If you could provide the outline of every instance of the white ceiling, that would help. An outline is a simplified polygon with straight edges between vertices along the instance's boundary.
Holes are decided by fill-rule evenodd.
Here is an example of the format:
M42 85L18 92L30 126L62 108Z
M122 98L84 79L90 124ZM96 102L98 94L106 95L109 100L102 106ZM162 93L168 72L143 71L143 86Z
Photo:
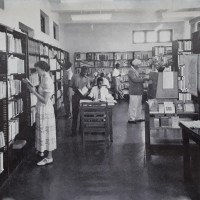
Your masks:
M108 21L103 22L106 23L142 23L161 22L180 21L189 20L195 17L200 16L200 0L49 0L52 6L52 11L58 13L60 17L60 23L76 23L71 20L71 14L89 14L112 13L112 18ZM82 21L78 23L102 23L102 21Z

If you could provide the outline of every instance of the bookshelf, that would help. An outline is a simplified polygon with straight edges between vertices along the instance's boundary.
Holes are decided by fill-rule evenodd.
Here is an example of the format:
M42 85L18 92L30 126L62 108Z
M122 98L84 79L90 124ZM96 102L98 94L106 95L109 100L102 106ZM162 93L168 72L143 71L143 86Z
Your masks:
M54 79L55 87L54 99L55 103L55 114L62 104L62 87L61 80L63 75L60 66L59 67L55 60L51 61L56 53L60 59L69 58L68 52L35 39L29 37L25 34L18 31L13 30L10 28L0 24L0 68L0 185L6 180L15 168L19 165L26 155L25 150L29 151L33 148L34 136L32 128L35 122L36 104L37 100L29 91L26 86L22 81L23 78L29 78L33 85L37 87L40 81L33 64L40 60L43 60L50 64L52 68L51 72ZM52 61L56 65L51 65Z
M187 39L183 40L179 40L173 41L172 46L173 60L174 70L178 72L178 91L179 95L178 99L183 101L187 101L192 99L191 95L187 89L185 83L186 71L184 63L185 55L192 54L192 50L191 39Z
M21 156L18 160L14 159L14 155L16 154L16 150L12 147L21 140L26 141L28 137L26 130L27 126L26 120L27 116L26 107L27 103L26 100L27 92L25 87L22 82L22 79L26 77L27 57L27 35L17 31L13 30L6 26L0 25L0 38L1 44L3 44L0 48L0 61L1 65L0 74L0 85L1 89L0 102L0 135L1 141L0 143L5 144L0 147L0 180L5 180L9 175L23 159ZM22 152L23 148L19 151Z
M124 94L128 94L129 83L128 82L128 76L127 76L131 63L131 62L134 58L135 53L136 54L140 56L142 62L142 66L140 68L140 75L142 76L146 76L151 70L148 60L152 57L152 52L150 51L128 51L126 52L75 52L74 57L75 72L80 74L81 68L81 67L85 65L89 68L89 75L91 79L92 84L94 84L92 76L96 71L99 75L102 71L103 72L107 75L110 83L111 81L111 77L110 79L113 69L113 67L118 63L120 64L121 80L121 89L123 90Z

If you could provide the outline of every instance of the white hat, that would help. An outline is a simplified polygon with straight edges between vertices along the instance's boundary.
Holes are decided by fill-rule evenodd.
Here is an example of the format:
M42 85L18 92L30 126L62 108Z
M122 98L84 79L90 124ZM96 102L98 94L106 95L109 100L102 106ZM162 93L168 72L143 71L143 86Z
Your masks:
M132 61L132 65L137 65L135 66L140 65L141 65L141 60L137 59L135 59Z

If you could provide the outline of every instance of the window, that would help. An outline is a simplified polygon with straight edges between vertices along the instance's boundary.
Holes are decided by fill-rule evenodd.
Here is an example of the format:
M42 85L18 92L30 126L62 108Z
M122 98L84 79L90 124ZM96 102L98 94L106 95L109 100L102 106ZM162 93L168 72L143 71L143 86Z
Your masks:
M3 9L4 9L4 0L0 0L0 8Z
M146 34L146 42L157 42L157 32L155 31L147 31Z
M59 27L54 21L53 23L53 35L54 39L59 40Z
M142 31L133 31L133 43L152 43L167 42L171 42L172 40L172 30L162 30L158 31L150 30L144 30Z
M49 18L41 9L40 12L40 16L41 30L43 33L49 34Z

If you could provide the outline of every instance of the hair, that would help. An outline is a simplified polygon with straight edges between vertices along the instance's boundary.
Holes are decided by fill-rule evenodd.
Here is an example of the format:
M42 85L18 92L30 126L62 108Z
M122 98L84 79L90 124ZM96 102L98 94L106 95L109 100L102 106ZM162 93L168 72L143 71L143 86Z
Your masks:
M102 77L98 77L97 80L97 82L98 84L101 80L103 83L103 78Z
M100 77L104 77L106 75L102 72L100 75Z
M88 70L87 66L83 66L82 65L80 74L83 75L83 72L84 74L87 70L88 72Z
M65 66L68 70L72 65L72 63L66 60Z
M120 64L118 63L114 66L118 69L120 66Z
M39 61L35 63L34 66L35 67L37 67L47 72L50 70L50 66L44 61Z

